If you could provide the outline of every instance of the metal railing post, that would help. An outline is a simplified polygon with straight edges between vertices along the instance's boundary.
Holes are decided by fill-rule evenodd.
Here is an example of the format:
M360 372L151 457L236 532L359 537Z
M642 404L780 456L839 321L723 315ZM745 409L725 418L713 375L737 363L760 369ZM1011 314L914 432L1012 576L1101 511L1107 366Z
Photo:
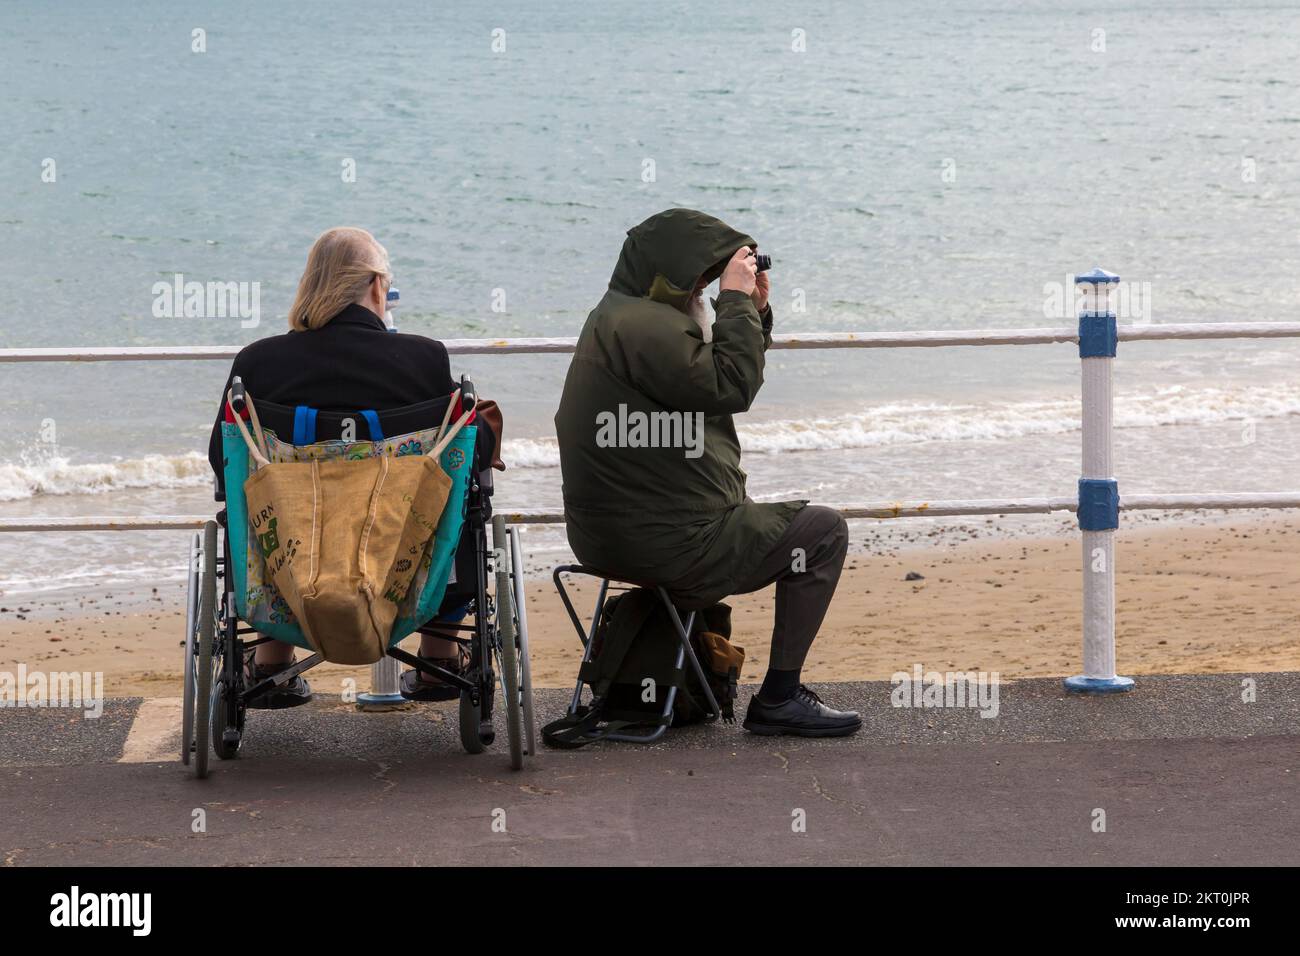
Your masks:
M1082 535L1083 581L1083 674L1065 679L1065 687L1072 692L1106 693L1130 690L1134 685L1133 679L1115 675L1115 592L1114 537L1119 517L1119 498L1113 460L1113 366L1118 340L1117 318L1111 307L1111 293L1120 278L1099 268L1076 279L1086 298L1079 316L1079 352L1082 370L1082 463L1077 512Z
M400 692L400 680L401 664L396 658L385 656L371 665L371 691L358 694L356 704L359 710L374 711L388 710L408 703Z

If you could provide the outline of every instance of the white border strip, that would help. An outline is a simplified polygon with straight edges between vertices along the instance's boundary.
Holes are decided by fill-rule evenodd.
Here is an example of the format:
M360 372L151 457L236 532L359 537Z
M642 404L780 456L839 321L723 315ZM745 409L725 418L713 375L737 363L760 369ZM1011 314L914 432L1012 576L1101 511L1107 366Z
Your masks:
M1077 328L928 331L870 334L849 332L774 334L771 348L781 350L853 348L888 348L1029 345L1078 342ZM240 346L165 346L159 347L23 348L0 349L0 363L53 362L153 361L230 360L240 351ZM1300 337L1300 323L1187 323L1119 327L1119 341L1152 341L1180 339L1263 338ZM450 354L566 354L574 351L577 338L446 339L442 341Z
M836 508L846 519L887 519L917 517L947 517L1072 512L1077 509L1077 498L1052 498L945 500L929 502L890 502L849 505ZM0 532L200 530L210 515L170 515L152 517L121 516L0 518ZM1120 511L1153 510L1227 510L1300 508L1300 492L1275 493L1135 495L1122 495ZM504 512L508 524L560 524L564 522L563 513L536 511Z

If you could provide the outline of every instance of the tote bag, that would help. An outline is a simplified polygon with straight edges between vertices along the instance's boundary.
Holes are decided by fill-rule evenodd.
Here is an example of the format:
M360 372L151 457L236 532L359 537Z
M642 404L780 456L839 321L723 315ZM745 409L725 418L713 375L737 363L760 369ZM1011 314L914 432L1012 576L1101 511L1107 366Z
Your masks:
M258 466L243 485L252 536L250 543L265 563L266 573L292 612L312 648L334 663L369 664L384 656L399 608L404 604L446 504L452 483L438 462L441 453L474 413L468 408L452 428L442 427L438 443L426 454L399 457L271 462L251 395L247 397L253 435L239 415L235 423Z

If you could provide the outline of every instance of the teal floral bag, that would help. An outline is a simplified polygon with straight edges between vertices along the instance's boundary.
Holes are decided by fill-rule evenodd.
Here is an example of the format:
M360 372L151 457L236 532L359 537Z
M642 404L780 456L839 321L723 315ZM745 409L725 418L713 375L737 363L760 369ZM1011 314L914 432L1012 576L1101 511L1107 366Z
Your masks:
M247 547L252 535L242 488L251 468L251 457L236 425L223 422L224 481L227 492L227 520L237 611L240 619L264 636L311 649L291 610L266 571L260 549ZM466 497L478 426L466 425L441 453L440 464L452 482L447 504L420 562L420 568L395 620L388 646L393 646L436 615L449 580L466 513ZM353 460L382 455L396 457L422 454L436 444L441 429L433 428L375 441L346 442L337 440L299 446L280 441L270 430L265 433L270 462L347 459Z

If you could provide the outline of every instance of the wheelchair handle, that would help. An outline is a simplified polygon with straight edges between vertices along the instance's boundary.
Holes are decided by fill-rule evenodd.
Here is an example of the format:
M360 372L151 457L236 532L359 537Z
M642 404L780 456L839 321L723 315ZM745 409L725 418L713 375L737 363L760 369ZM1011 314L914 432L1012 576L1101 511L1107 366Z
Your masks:
M473 384L466 375L462 375L461 382L461 408L467 410L475 408L477 401L477 395Z
M231 402L232 410L238 415L242 415L246 407L246 392L242 380L239 376L233 376L231 384Z

